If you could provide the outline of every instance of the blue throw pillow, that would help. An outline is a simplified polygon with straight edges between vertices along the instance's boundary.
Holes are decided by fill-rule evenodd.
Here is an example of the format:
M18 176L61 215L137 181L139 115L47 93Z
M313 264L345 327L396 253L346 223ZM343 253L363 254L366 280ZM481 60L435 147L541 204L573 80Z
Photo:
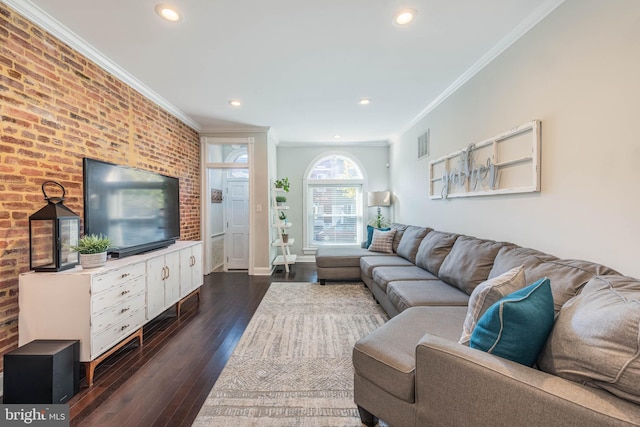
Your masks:
M469 346L531 367L536 361L554 324L554 305L549 278L543 278L533 284L512 293L504 297L487 309L478 322L472 333Z
M373 236L373 233L376 228L370 225L367 225L367 239L365 247L369 248L371 244ZM388 231L391 229L388 227L386 228L381 228L378 230L384 231Z

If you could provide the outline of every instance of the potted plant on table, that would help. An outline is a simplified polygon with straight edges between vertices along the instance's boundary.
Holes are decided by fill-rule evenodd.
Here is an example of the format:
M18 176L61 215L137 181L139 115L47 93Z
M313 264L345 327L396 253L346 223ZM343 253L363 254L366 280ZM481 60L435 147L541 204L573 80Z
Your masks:
M278 195L280 196L276 196L277 207L278 206L282 206L286 203L287 199L285 196Z
M376 228L381 229L387 227L389 227L390 223L381 213L379 208L378 207L378 212L375 218L369 221L368 224Z
M282 237L282 242L283 244L287 244L288 242L288 234L286 230L284 230L281 235Z
M110 246L112 242L107 236L102 235L88 234L79 239L78 244L71 247L72 250L80 254L80 264L83 269L88 269L101 267L105 265L107 257L107 250Z

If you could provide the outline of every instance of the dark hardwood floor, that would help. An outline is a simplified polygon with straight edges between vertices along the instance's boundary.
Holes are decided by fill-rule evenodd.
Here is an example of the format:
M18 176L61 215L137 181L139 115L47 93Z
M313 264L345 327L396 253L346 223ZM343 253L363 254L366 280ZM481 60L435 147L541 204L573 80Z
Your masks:
M297 263L290 273L276 272L271 276L248 276L245 272L213 273L205 277L200 303L194 298L183 304L181 318L175 317L175 310L169 310L144 327L144 343L141 348L133 342L103 362L96 370L93 387L87 387L83 377L80 391L70 402L71 426L190 426L271 283L280 281L317 282L315 263Z

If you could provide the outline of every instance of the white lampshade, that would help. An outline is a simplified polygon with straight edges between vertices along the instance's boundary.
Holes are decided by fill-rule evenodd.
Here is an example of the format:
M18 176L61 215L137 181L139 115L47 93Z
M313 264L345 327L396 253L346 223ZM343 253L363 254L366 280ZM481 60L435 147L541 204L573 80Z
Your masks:
M391 206L391 196L390 191L378 191L376 192L368 192L368 207L381 206Z

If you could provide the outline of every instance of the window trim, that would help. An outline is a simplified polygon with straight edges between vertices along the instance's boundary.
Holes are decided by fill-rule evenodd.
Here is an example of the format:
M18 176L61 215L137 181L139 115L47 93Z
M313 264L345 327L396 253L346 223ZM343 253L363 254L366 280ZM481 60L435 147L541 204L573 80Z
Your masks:
M368 178L366 170L358 159L352 154L348 152L337 150L327 150L313 158L309 163L303 176L303 253L306 255L314 255L318 247L312 245L309 236L309 202L308 197L310 184L341 185L361 185L361 191L362 195L361 200L362 223L361 230L363 237L366 225L365 217L367 205L365 200L368 189ZM344 157L350 160L358 167L363 178L361 179L353 179L337 180L333 179L323 180L312 180L308 178L311 172L320 161L331 156L339 156ZM339 245L342 247L359 247L360 243L352 245Z

